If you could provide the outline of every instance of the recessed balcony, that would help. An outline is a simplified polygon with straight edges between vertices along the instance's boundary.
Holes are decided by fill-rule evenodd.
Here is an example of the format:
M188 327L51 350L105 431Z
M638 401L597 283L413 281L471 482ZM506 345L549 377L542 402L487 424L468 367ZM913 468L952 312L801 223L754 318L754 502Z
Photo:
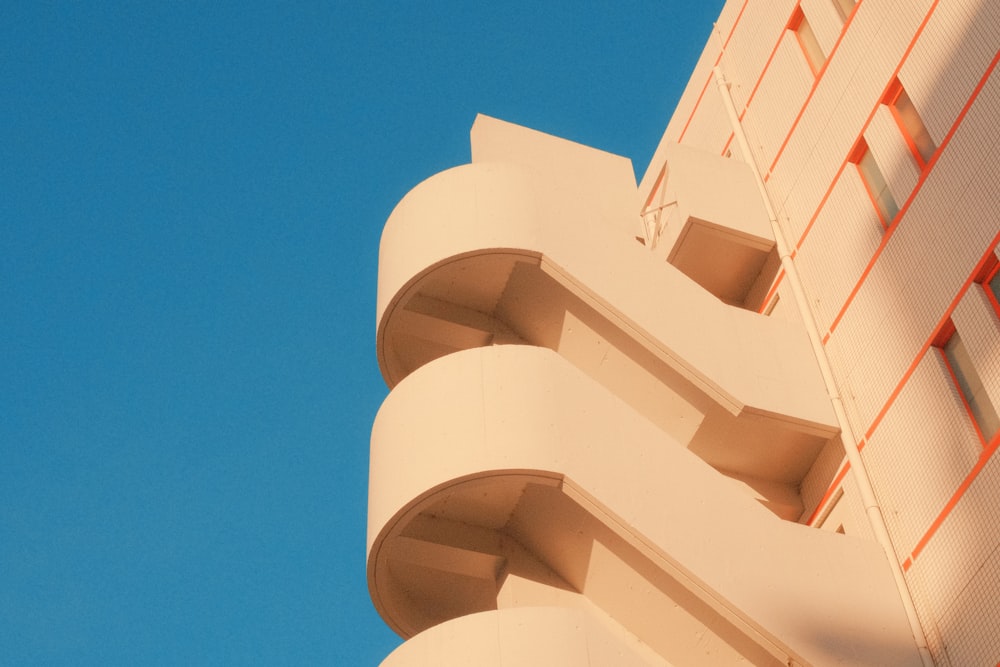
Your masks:
M653 198L643 213L644 222L651 231L657 249L672 265L727 304L753 309L757 308L755 286L762 282L770 283L777 269L774 238L750 168L741 162L678 144L672 144L667 148L664 175Z

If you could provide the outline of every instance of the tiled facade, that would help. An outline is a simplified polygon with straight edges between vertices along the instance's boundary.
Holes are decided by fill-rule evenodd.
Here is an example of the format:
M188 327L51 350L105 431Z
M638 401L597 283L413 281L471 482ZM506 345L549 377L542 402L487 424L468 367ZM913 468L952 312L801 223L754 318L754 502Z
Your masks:
M664 138L722 153L729 149L731 129L721 118L718 96L711 96L709 65L720 63L783 229L796 248L795 261L862 452L936 663L940 665L994 665L1000 660L1000 607L996 595L1000 520L995 433L979 435L939 349L930 344L943 321L951 316L994 404L1000 405L1000 319L975 276L986 254L995 252L1000 228L1000 144L995 127L1000 113L1000 78L995 72L1000 44L1000 5L985 1L950 2L861 0L844 23L831 0L774 3L729 1ZM843 476L844 492L827 492L845 463L831 453L821 457L803 487L806 520L820 517L817 497L848 504L855 515L862 511L848 473ZM937 149L921 166L883 97L895 78L903 85ZM900 212L885 230L849 154L862 137L880 167ZM827 60L815 78L787 23L798 5L810 22ZM779 304L772 316L786 316L793 301L778 279ZM643 183L650 190L659 166L655 159ZM862 526L865 517L853 516L852 524Z
M485 118L473 129L473 164L431 179L405 198L385 228L380 269L379 359L390 386L448 381L442 363L500 405L516 374L501 388L476 369L504 361L471 358L469 349L490 346L531 384L578 372L579 391L561 386L552 425L539 412L514 429L516 410L494 422L499 433L513 427L518 439L562 437L557 415L608 410L658 428L663 443L629 449L642 462L607 459L597 443L530 466L492 452L497 434L484 433L483 455L438 476L432 468L398 501L388 489L396 449L373 436L372 498L369 582L381 613L405 635L421 636L387 665L460 664L485 650L493 664L601 664L549 645L534 658L469 646L507 626L513 609L543 599L560 642L586 641L564 628L598 625L602 659L620 649L630 664L845 664L849 655L860 664L998 665L1000 659L1000 433L977 422L957 375L973 372L982 383L976 399L1000 408L1000 309L988 283L1000 239L1000 74L1000 2L981 0L728 0L639 187L620 183L621 159ZM829 566L832 585L824 627L808 634L790 620L805 608L773 609L725 574L756 565L688 552L656 528L666 517L711 543L721 517L697 529L699 513L755 523L744 547L768 562L767 549L823 554L814 571L778 573L814 582ZM545 523L526 503L540 477L514 482L502 467L560 480L590 523L579 531L615 557L579 562L538 536ZM906 647L838 635L836 619L868 604L845 589L893 587L892 568L867 559L891 559L901 603L892 595L875 637L906 636ZM683 607L688 614L676 627L704 627L704 654L668 639L675 621L629 615L636 599L608 594L618 571L622 587L650 581L649 610ZM692 499L677 517L655 505L672 501L641 484L661 448L681 450L661 485L683 487ZM397 419L410 419L418 433L422 413L387 407L376 432L397 432ZM882 545L872 556L856 554L854 576L833 566L859 545ZM784 349L785 327L794 341L811 331L815 356ZM962 341L965 371L944 353L952 326ZM545 363L520 359L522 345L555 352ZM807 403L823 377L830 414ZM465 623L470 635L439 630L474 613L496 614ZM455 435L439 423L425 436L429 449ZM782 517L758 516L758 505L728 496L731 487ZM617 531L628 548L606 546L604 530ZM448 515L448 539L426 525ZM545 576L521 576L523 557ZM475 481L483 497L452 491ZM702 327L672 320L671 312L693 317ZM402 557L397 542L424 555ZM588 620L561 616L563 606ZM724 349L736 362L716 363Z

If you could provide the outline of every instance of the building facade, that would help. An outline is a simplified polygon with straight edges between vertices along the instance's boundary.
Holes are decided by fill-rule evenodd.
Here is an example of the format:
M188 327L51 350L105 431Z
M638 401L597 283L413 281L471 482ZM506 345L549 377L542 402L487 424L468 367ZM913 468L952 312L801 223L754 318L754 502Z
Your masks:
M374 604L389 625L408 640L382 663L388 667L460 665L998 665L1000 654L1000 281L998 274L1000 143L994 126L1000 116L1000 4L985 0L728 0L641 183L626 159L487 117L477 117L471 132L472 162L424 180L400 202L385 225L380 252L377 350L389 392L372 433L368 577Z

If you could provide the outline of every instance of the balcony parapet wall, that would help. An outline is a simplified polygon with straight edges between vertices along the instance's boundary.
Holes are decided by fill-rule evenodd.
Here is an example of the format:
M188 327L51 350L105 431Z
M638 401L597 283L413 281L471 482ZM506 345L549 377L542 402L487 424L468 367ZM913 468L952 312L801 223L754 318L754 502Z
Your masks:
M384 228L380 250L377 348L380 367L390 388L425 363L450 353L479 346L514 343L552 348L662 428L665 433L741 484L783 518L797 519L803 510L797 488L825 443L837 432L834 416L805 333L794 323L772 319L722 302L663 257L636 242L634 232L642 226L634 209L635 185L626 159L483 116L472 129L474 163L448 170L420 183L397 205Z
M382 667L527 667L533 666L560 667L671 667L668 663L612 621L602 618L599 612L565 607L528 607L477 613L431 628L403 644L382 663Z
M384 377L391 388L419 365L444 353L476 345L461 342L467 339L488 344L511 328L498 311L518 263L540 266L543 273L596 310L633 341L694 384L733 415L747 410L800 424L828 437L836 431L835 420L805 334L794 325L725 305L671 265L655 257L614 225L599 217L581 194L568 200L551 196L550 180L526 166L509 163L478 163L449 169L417 185L396 207L384 228L380 250L378 297L378 358ZM424 304L449 304L466 318L455 326L470 335L464 338L432 333L440 352L425 351L418 357L407 356L414 346L398 340L414 313L426 315ZM622 199L633 200L635 185L618 181L601 187L631 188ZM634 210L621 211L623 219L634 218ZM417 308L408 308L417 299Z
M391 392L377 416L372 436L369 512L369 585L377 610L404 637L455 617L495 608L504 578L523 571L548 586L584 596L664 656L681 664L730 664L723 662L686 662L685 638L698 633L664 631L672 624L701 623L714 652L733 646L756 664L798 664L919 665L895 586L881 550L874 544L781 521L742 494L690 451L664 442L662 431L554 352L538 347L509 345L473 349L443 357L414 372ZM635 585L620 585L636 575Z

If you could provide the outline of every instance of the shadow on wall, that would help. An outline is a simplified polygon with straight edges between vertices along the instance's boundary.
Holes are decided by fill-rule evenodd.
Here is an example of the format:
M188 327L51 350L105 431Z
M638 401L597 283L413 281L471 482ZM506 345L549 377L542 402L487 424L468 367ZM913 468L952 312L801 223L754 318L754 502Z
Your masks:
M886 81L883 95L854 147L840 179L855 179L867 189L871 200L870 216L856 220L852 233L867 239L874 235L874 258L847 282L856 287L819 325L833 329L828 347L832 357L845 360L839 379L847 397L857 394L852 410L858 434L870 433L863 454L892 536L899 562L908 568L906 576L935 660L940 664L995 664L1000 655L1000 635L980 628L1000 626L1000 604L979 593L1000 566L988 559L1000 542L995 523L1000 501L994 493L963 493L963 486L984 472L984 447L937 347L928 346L950 314L989 393L1000 399L1000 371L995 364L1000 343L995 314L976 293L983 286L969 281L999 233L995 215L1000 168L985 156L997 153L996 118L996 77L989 74L996 63L1000 7L990 0L962 3L926 3L930 17L897 74ZM874 8L862 0L855 19ZM871 345L872 326L885 346ZM928 404L939 412L924 424ZM869 313L886 314L874 323Z

